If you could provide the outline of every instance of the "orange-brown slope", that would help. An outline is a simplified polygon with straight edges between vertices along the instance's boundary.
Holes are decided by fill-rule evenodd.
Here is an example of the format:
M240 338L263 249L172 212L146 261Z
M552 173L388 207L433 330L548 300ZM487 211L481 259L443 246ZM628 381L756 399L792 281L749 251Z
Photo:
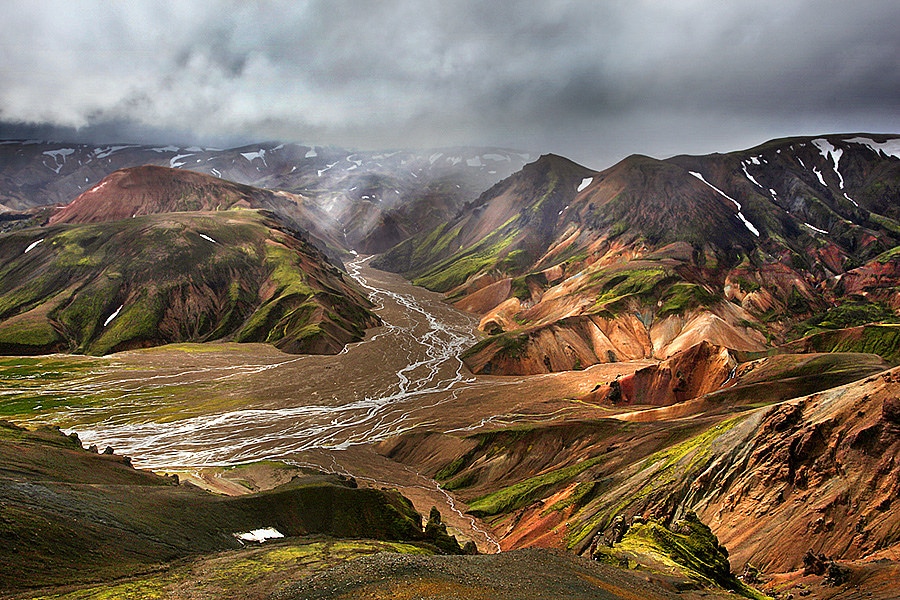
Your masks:
M341 229L334 220L302 196L253 187L190 171L158 166L147 165L122 169L113 172L50 217L49 224L110 222L146 215L193 211L220 211L236 208L251 208L268 210L293 229L309 234L321 249L331 251L341 247L342 243L337 233Z
M900 487L900 464L895 458L900 447L900 368L859 381L749 411L746 405L766 401L772 396L760 387L755 397L729 397L740 385L716 393L725 397L694 407L694 412L668 416L660 411L648 422L603 420L483 432L460 439L438 434L411 434L381 445L383 453L403 463L419 464L467 503L471 511L490 524L502 547L563 546L580 553L591 552L619 514L628 522L637 515L670 524L689 510L696 511L731 552L733 566L738 573L748 561L770 574L801 568L808 549L841 560L860 560L900 546L900 513L893 509ZM808 375L810 385L823 360L839 368L841 355L820 355L787 367L782 356L773 357L774 365L758 364L744 374L747 385L770 378L775 391L779 372L787 379ZM839 374L828 371L819 378L826 384ZM879 369L860 358L862 372ZM718 414L699 416L697 411L717 407ZM844 372L844 381L857 378Z
M273 193L198 173L156 166L141 166L116 171L82 194L50 218L50 224L65 223L86 223L115 221L142 215L172 212L225 210L233 207L262 208L262 198Z
M842 559L858 559L900 545L900 513L895 509L900 493L900 372L896 369L865 381L816 394L767 409L742 449L731 457L712 461L698 478L687 499L710 524L739 564L748 561L775 572L798 568L807 550Z
M684 351L680 352L659 364L641 369L616 381L606 400L616 404L633 404L663 406L684 402L718 390L734 381L737 362L727 348L716 346L704 341Z

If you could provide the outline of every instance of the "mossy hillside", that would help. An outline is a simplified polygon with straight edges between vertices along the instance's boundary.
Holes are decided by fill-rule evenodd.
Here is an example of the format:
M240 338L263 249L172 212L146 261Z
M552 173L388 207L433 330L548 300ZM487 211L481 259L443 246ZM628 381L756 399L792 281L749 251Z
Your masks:
M498 183L473 202L466 204L454 220L399 244L373 262L373 266L400 273L429 289L445 292L460 285L473 275L496 268L500 274L520 275L544 252L555 234L560 209L574 194L574 189L564 185L564 181L580 181L587 170L560 157L546 156L528 165L520 172ZM497 217L497 199L508 220L480 239L464 243L464 232L481 229L486 214L490 220ZM506 203L513 198L519 214L512 214Z
M56 328L46 318L47 309L52 310L53 305L51 304L42 311L40 307L28 313L21 314L0 323L0 352L11 354L38 354L48 351L65 350L67 345L64 338Z
M688 512L685 517L674 524L671 529L655 521L636 523L629 528L622 540L611 547L600 546L594 557L616 565L627 563L640 568L660 569L667 573L678 572L707 587L720 587L753 599L764 600L767 596L746 585L731 573L727 549L720 545L715 535L693 512Z
M614 313L626 309L629 301L635 301L642 305L655 305L664 291L664 287L680 280L670 269L653 263L631 265L627 268L603 270L592 275L585 288L593 292L595 298L593 307L594 311L608 310Z
M577 476L602 461L602 457L595 457L567 467L550 471L476 499L469 503L468 512L478 517L482 517L505 514L523 507L536 500L546 497Z
M589 455L575 464L569 464L571 456L559 453L563 448L571 450L575 446L587 449L607 441L612 437L631 430L632 424L611 420L599 420L544 426L526 424L469 435L477 444L464 454L456 457L437 471L434 476L447 489L461 490L475 485L491 491L470 501L470 512L486 516L503 514L517 509L560 489L586 470L602 463L601 458Z
M471 276L489 270L505 258L508 249L520 233L516 228L511 226L513 218L507 224L503 225L474 246L456 253L413 280L413 283L434 291L445 292L465 283Z
M521 357L527 350L530 338L529 334L525 333L502 333L483 339L470 348L464 351L460 357L464 360L474 356L483 350L488 347L497 347L494 357L501 358L517 359Z
M514 278L511 282L511 295L524 302L531 301L534 295L533 290L545 290L549 285L546 275L542 273L532 273L527 275ZM510 260L512 256L524 251L517 250L512 252L508 255L506 260ZM514 258L513 260L519 260Z
M900 245L892 249L885 252L877 256L875 260L882 264L885 264L893 260L900 259Z
M879 355L841 352L820 354L787 354L770 356L748 374L741 377L735 386L721 389L712 393L708 398L709 402L722 406L739 407L754 407L765 406L793 398L804 396L862 379L884 370L888 366Z
M179 341L203 341L232 336L250 319L248 330L275 326L289 313L294 313L277 336L268 330L238 337L251 341L278 340L321 319L335 323L333 340L318 344L320 349L336 351L347 341L361 336L365 327L375 322L362 297L350 289L307 243L275 230L258 212L241 210L218 213L179 213L147 216L97 225L54 226L38 232L46 240L27 254L12 256L0 269L5 276L0 287L0 342L7 351L47 352L61 349L96 354ZM14 237L0 238L0 246L22 244ZM260 299L261 290L274 288L274 298ZM313 298L313 305L294 312ZM262 304L263 314L253 315Z
M685 282L679 282L673 284L661 294L660 305L657 314L658 319L674 314L681 314L702 306L710 306L719 300L714 294L701 285Z
M565 538L567 547L573 548L585 545L597 531L604 531L616 515L624 514L632 507L646 507L661 504L669 507L678 501L677 489L684 487L689 479L697 474L699 469L710 460L717 440L738 425L745 417L739 416L704 427L699 423L690 423L669 427L666 431L668 441L663 448L635 463L630 481L624 489L612 484L613 495L604 494L589 503L573 517L571 526Z
M876 354L893 365L900 364L900 324L871 324L864 326L842 330L822 331L787 345L786 348L792 348L796 345L808 351L823 352L846 352Z
M883 304L851 299L814 316L797 325L794 329L791 337L795 339L828 330L842 329L875 323L895 324L900 323L900 317L891 309Z

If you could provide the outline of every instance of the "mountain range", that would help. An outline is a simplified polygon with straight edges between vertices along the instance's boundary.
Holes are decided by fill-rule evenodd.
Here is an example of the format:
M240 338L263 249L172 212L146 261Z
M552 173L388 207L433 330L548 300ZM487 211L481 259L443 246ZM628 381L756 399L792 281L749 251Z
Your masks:
M896 182L900 173L900 154L892 137L846 135L779 140L745 151L699 157L679 156L663 161L635 155L599 173L557 156L546 155L465 205L456 218L398 245L376 261L377 266L404 274L420 285L447 293L457 306L483 315L479 328L490 336L468 353L466 362L475 373L522 374L580 368L594 363L650 357L663 359L704 340L741 351L759 351L816 330L829 319L844 322L855 312L862 321L844 323L862 325L878 315L892 319L899 307L900 233Z
M365 152L273 142L229 150L127 145L102 147L44 142L0 142L0 354L19 355L60 352L100 355L176 342L268 342L284 352L335 354L382 323L368 295L344 270L347 262L377 253L371 264L433 291L478 319L478 340L461 357L487 395L520 378L581 375L590 385L549 414L520 415L511 404L509 425L486 422L457 430L431 419L368 448L396 469L431 484L491 535L505 552L497 557L419 557L402 555L464 552L434 512L423 529L421 515L397 492L359 493L354 482L280 463L247 465L277 483L257 486L255 476L237 480L244 497L223 499L131 468L123 458L86 451L75 438L0 423L6 469L0 468L0 553L13 559L0 576L16 595L34 585L59 586L81 562L86 570L77 585L132 576L121 590L169 590L228 568L228 584L252 597L339 597L341 593L393 598L404 585L445 597L487 597L501 593L478 574L541 573L510 588L509 597L528 597L528 590L605 590L609 598L743 597L769 597L891 598L897 574L900 414L900 136L859 133L787 138L731 153L656 159L635 154L600 172L552 154L538 157L503 149ZM334 536L264 552L237 547L234 533L265 528L258 511L267 511L288 536ZM74 549L59 555L47 540L21 548L43 526ZM91 554L87 541L97 534L112 548ZM613 378L592 365L632 364ZM296 576L292 588L273 581L279 568ZM38 582L29 582L43 556L54 556ZM106 563L120 549L129 560L120 569ZM317 506L326 496L338 508L325 516ZM565 555L530 553L524 548L556 548ZM183 531L199 540L165 541ZM165 562L165 575L147 574ZM116 527L129 533L115 542Z

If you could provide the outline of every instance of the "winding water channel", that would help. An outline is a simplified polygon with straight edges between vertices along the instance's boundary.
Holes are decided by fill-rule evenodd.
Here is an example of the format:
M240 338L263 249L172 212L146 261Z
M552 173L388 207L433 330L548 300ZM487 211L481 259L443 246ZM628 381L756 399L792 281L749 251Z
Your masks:
M242 364L204 364L205 354L199 350L189 368L164 361L142 373L129 365L114 377L104 374L71 387L71 394L107 394L109 402L71 408L65 415L63 426L78 433L85 444L110 445L119 453L134 456L136 465L155 469L236 464L256 460L286 457L316 448L343 449L355 444L377 441L422 423L421 412L455 398L461 388L474 383L457 355L474 341L475 319L446 305L439 296L413 286L397 276L367 268L368 258L359 258L348 265L350 275L367 291L385 325L371 331L365 341L350 345L338 356L290 356L257 346L261 353L242 353ZM150 362L162 354L141 351Z

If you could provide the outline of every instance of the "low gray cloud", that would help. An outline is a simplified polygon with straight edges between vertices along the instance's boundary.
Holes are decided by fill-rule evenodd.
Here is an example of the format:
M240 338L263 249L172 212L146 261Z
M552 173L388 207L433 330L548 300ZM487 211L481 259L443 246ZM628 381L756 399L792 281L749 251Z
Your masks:
M487 144L563 154L601 168L634 151L661 157L680 152L728 151L778 136L836 131L892 131L900 113L900 36L896 35L900 6L896 1L786 1L722 2L718 0L655 2L649 0L505 2L395 0L391 1L223 2L42 2L6 0L0 27L0 135L34 131L101 141L170 141L225 143L268 139L369 148Z

